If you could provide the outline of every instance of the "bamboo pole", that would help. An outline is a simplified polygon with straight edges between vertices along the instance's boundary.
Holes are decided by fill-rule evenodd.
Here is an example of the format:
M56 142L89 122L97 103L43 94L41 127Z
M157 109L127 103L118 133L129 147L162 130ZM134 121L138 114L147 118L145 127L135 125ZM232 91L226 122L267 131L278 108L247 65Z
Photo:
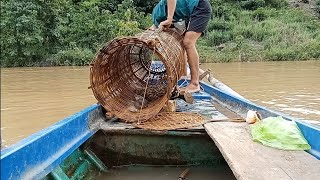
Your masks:
M205 71L201 69L199 69L199 74L201 74L199 79L202 80L202 78L206 77L210 84L218 89L234 96L242 99L246 99L245 98L226 85L218 80L219 79L214 78L212 74L210 69L209 69L206 71Z

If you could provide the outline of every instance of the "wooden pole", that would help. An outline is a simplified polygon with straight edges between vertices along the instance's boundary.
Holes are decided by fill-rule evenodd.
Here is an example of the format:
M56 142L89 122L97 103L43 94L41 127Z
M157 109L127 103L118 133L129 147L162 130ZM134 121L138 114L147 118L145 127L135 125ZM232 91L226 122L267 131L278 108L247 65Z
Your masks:
M239 98L247 100L248 99L246 99L242 96L229 87L218 80L219 79L214 78L212 74L210 69L209 69L206 71L205 71L201 69L199 69L199 73L201 78L205 78L203 77L202 76L203 73L208 80L210 84L218 89L234 96Z

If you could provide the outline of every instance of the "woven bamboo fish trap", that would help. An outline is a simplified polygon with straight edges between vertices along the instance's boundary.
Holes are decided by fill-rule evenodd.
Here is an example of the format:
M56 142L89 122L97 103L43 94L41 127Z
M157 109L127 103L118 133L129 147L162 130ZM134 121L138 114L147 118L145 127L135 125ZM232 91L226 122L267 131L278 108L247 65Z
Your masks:
M162 108L170 97L175 88L180 77L186 73L186 59L185 50L183 44L183 38L173 30L168 29L164 31L153 31L147 30L142 33L132 37L123 37L112 40L105 45L97 54L90 68L90 81L92 90L99 103L112 114L126 122L143 122L155 116Z

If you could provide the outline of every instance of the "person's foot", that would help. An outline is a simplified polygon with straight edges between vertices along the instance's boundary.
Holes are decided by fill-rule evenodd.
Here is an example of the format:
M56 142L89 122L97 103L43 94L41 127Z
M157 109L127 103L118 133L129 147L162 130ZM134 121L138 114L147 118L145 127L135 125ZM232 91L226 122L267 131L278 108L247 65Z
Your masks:
M199 84L191 83L187 85L188 86L184 88L180 88L180 92L184 91L185 92L193 93L201 91L200 90L200 85Z

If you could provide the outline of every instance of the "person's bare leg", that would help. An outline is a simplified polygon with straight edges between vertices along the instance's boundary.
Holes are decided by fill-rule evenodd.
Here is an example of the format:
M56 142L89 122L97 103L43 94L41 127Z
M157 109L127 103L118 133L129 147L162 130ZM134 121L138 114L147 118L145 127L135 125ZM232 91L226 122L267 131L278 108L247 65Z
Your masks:
M184 37L184 46L185 46L188 59L188 63L190 68L191 76L191 80L190 84L186 87L186 90L190 92L194 92L200 90L199 79L199 56L196 47L196 43L198 39L201 35L201 33L191 31L187 31Z

